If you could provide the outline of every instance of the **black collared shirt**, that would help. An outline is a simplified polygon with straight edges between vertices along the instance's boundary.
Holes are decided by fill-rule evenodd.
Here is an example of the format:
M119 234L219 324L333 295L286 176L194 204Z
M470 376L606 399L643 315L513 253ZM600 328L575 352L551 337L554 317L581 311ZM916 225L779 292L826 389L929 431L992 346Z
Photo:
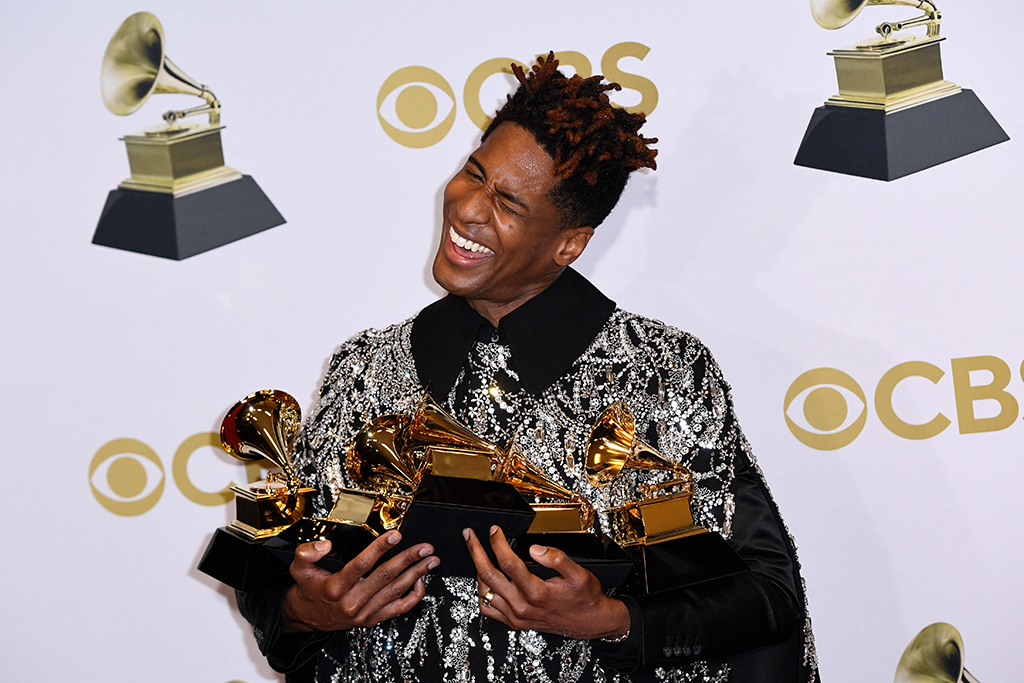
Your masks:
M539 395L567 371L593 341L615 309L615 304L573 269L567 267L560 277L549 287L502 318L497 330L464 299L451 294L424 309L414 321L411 340L413 356L420 381L437 400L444 401L454 384L474 343L478 341L497 341L508 345L522 388L533 395Z

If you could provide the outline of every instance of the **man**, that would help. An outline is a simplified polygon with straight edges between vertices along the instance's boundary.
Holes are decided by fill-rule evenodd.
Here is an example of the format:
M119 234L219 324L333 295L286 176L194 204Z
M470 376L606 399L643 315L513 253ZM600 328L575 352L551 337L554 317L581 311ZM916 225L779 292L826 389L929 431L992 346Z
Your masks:
M733 414L728 386L707 350L693 336L621 310L570 267L619 198L631 170L655 167L653 141L637 133L645 118L611 106L601 77L565 79L551 54L526 74L514 67L521 86L496 115L480 146L445 188L441 242L433 266L434 279L451 294L402 324L358 334L335 353L295 457L303 478L322 493L321 512L330 508L333 492L349 483L344 468L346 449L360 427L375 416L412 411L427 391L476 433L497 444L514 437L522 452L552 479L590 499L605 529L607 509L641 497L641 485L665 480L668 474L627 470L608 486L592 487L584 475L583 450L594 420L610 402L625 401L635 413L638 431L666 457L685 464L695 476L693 514L698 524L722 535L749 566L749 571L653 594L614 598L604 595L596 578L556 549L532 546L530 556L559 574L545 581L529 573L496 526L487 540L462 531L478 573L477 580L433 575L442 561L426 543L411 547L373 569L400 535L389 531L336 575L313 564L331 549L328 541L301 546L291 569L296 585L277 591L239 594L239 602L272 666L298 679L324 681L540 681L671 680L675 681L816 680L816 665L794 549ZM492 548L500 569L486 557L484 542Z

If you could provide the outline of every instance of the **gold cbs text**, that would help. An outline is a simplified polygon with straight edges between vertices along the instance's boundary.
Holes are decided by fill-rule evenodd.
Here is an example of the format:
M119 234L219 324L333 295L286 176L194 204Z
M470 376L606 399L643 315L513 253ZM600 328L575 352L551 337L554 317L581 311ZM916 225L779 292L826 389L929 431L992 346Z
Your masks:
M456 112L456 97L451 85L437 72L425 66L409 66L392 73L381 86L377 100L377 113L380 124L386 133L399 144L412 148L424 148L435 144L445 137L454 123ZM637 91L641 96L640 102L624 108L631 112L653 113L658 103L658 91L653 82L645 77L622 70L618 64L623 58L632 57L642 61L650 51L649 47L637 42L622 42L609 47L601 58L601 71L607 80L619 83L625 89ZM463 88L463 105L470 120L483 131L491 121L480 102L481 89L488 78L499 73L511 73L510 64L514 63L524 68L529 68L518 60L503 57L490 59L472 69ZM577 51L561 51L555 53L561 64L572 67L583 78L593 76L592 64L586 56Z
M816 368L800 375L787 390L784 403L784 413L787 425L795 437L807 446L820 450L835 450L849 445L861 432L867 421L867 399L861 387L850 375L834 368ZM1011 426L1020 414L1018 400L1008 390L1012 377L1011 367L1000 358L986 355L951 359L950 368L959 434L1001 431ZM894 407L893 396L900 384L911 378L922 378L936 386L945 375L945 370L926 361L907 361L894 366L883 374L876 385L874 396L875 414L884 427L899 437L915 440L932 438L943 432L952 422L943 412L936 412L929 420L914 422L900 416ZM979 402L984 402L988 410L999 408L995 415L978 417ZM1024 381L1024 362L1018 371ZM860 401L860 411L850 409Z

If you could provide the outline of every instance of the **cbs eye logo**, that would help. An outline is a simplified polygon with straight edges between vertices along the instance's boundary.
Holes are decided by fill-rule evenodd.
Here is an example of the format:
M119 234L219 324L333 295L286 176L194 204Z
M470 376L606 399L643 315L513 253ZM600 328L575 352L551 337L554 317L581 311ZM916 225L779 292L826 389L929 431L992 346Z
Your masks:
M106 443L96 452L89 466L89 482L92 493L101 506L118 516L136 516L147 512L155 506L163 494L166 477L164 467L156 452L143 442L130 438L119 438ZM212 492L203 491L192 482L188 470L189 462L194 453L205 447L221 448L219 434L204 431L188 438L177 448L172 461L171 473L176 486L187 499L199 505L210 506L222 505L232 500L231 482L221 490ZM258 481L261 477L261 469L258 463L245 463L247 482Z
M803 373L793 382L786 394L784 407L786 423L795 437L806 445L819 450L835 450L850 444L860 434L866 423L867 415L867 400L862 389L852 377L842 371L831 368L819 368Z
M389 137L406 147L421 148L432 146L444 138L453 126L456 113L456 97L451 85L436 71L424 66L409 66L394 72L383 83L377 97L377 113L380 124ZM602 56L601 69L606 78L640 94L640 103L624 107L631 112L641 111L648 115L652 114L658 102L658 91L653 82L644 77L623 71L618 65L621 58L632 57L642 61L651 49L634 41L612 45ZM466 113L474 124L483 131L492 121L480 101L482 87L490 77L499 74L511 74L510 63L529 69L521 61L506 58L495 58L483 62L470 72L463 89L463 102ZM562 66L570 66L584 79L594 74L591 62L585 55L573 50L554 53Z
M998 357L985 355L950 359L951 382L943 382L946 371L931 363L923 361L906 361L891 368L882 375L875 388L873 406L879 422L892 434L910 440L930 439L945 431L954 422L933 406L925 419L899 414L907 410L908 402L893 399L898 393L905 397L912 389L901 388L906 381L920 393L915 403L930 403L942 398L933 394L932 387L951 389L953 402L959 433L963 435L1004 430L1016 423L1021 405L1009 389L1014 378L1010 365ZM835 450L849 445L863 431L867 418L868 408L865 393L851 376L835 368L819 368L803 373L793 383L785 395L784 412L787 425L795 437L807 446L820 450ZM1024 362L1020 368L1020 377L1024 382Z

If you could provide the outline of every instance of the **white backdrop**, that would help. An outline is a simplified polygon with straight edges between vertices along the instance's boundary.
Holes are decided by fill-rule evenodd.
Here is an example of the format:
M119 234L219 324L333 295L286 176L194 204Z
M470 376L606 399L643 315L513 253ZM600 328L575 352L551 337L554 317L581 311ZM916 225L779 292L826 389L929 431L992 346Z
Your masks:
M796 167L791 164L812 111L837 90L829 50L870 36L876 22L913 15L910 10L872 8L838 33L819 29L803 0L769 6L689 2L607 3L394 3L150 2L148 7L114 0L103 3L5 3L0 9L0 60L5 80L0 115L1 324L0 385L12 400L3 414L6 525L0 639L2 681L274 681L225 589L193 569L211 532L234 516L231 506L193 502L245 477L244 469L202 442L234 401L253 390L274 387L290 391L308 410L329 353L352 333L407 318L439 295L428 268L438 237L440 191L480 135L467 115L462 88L474 67L494 57L526 61L547 49L580 51L600 73L602 54L625 41L649 47L645 59L623 58L618 67L652 82L660 98L645 132L661 138L658 172L639 174L578 267L620 305L697 333L715 352L734 388L737 411L800 547L824 681L889 681L906 642L929 622L950 621L965 636L968 668L985 682L1016 680L1024 610L1021 480L1024 324L1020 311L1024 158L1017 139L889 184ZM193 98L157 95L130 119L111 116L99 98L99 65L108 40L123 19L143 8L163 21L169 54L185 70L213 88L222 101L226 163L254 176L288 224L178 263L90 244L106 194L129 174L121 136L155 124L166 108L193 105ZM943 5L945 76L975 91L1013 139L1024 131L1019 70L1024 54L1006 1ZM430 67L452 87L455 124L439 143L418 150L390 139L377 118L377 95L388 75L410 65ZM801 374L822 366L840 369L864 390L865 407L851 391L848 423L867 410L866 425L853 442L834 450L811 449L787 427L787 390ZM979 419L1005 411L1013 420L997 431L960 433L951 361L972 357L1009 372L1008 399L975 401ZM141 515L114 514L99 502L119 498L103 475L122 448L90 473L94 457L114 439L135 439L149 452ZM886 372L905 361L924 361L944 372L937 384L912 376L895 389L894 410L905 422L924 423L941 411L953 424L931 438L910 441L885 428L875 408L875 387ZM492 110L510 81L499 75L483 84L482 105ZM968 374L972 385L986 385L993 375L983 370ZM176 451L189 476L180 484L173 473ZM627 89L617 101L634 105L640 95Z

